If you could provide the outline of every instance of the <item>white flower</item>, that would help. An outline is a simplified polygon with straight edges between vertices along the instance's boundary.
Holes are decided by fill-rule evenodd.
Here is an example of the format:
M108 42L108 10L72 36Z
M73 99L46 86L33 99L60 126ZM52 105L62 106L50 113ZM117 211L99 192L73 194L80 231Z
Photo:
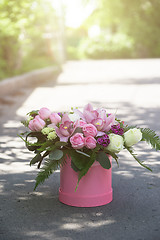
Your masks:
M54 131L55 131L55 129L50 127L46 127L41 130L42 134L47 135L51 132Z
M52 140L56 138L57 136L56 132L54 131L53 131L49 133L47 137L49 139L47 140Z
M69 116L70 120L74 122L78 120L80 120L80 116L76 113L71 113L67 116Z
M119 152L123 149L124 145L124 141L122 136L112 133L110 134L109 135L110 142L109 145L107 147L108 150L112 152L118 153Z
M134 128L132 129L131 129L124 133L124 139L126 146L130 147L135 144L139 142L139 140L140 142L142 138L142 134L140 130L141 129Z

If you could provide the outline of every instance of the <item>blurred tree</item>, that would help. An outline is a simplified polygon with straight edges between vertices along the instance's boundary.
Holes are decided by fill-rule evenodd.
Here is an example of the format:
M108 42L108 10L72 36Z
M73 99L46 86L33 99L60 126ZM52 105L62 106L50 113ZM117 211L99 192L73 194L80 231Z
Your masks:
M12 75L16 73L25 71L39 67L42 67L46 65L51 65L56 60L53 54L54 48L53 43L57 42L57 28L58 28L56 12L55 11L50 0L22 0L18 1L14 0L1 0L0 3L0 70L0 78Z
M160 1L158 0L114 0L110 1L106 0L97 0L97 8L94 18L102 28L108 28L113 35L117 33L121 33L125 34L130 38L132 38L134 45L133 57L156 57L160 56L160 40L159 42L160 34L160 20L159 16L160 8Z
M30 0L26 1L18 1L16 5L15 6L15 1L12 1L4 0L0 2L0 55L0 65L1 71L9 73L13 71L12 70L17 68L20 62L19 41L19 37L21 33L23 28L25 27L28 14L28 10L30 9L30 5L31 1Z
M77 54L82 48L84 52L86 57L93 58L143 58L160 57L160 19L159 15L160 9L160 0L96 0L95 9L89 17L85 21L81 26L88 34L84 38L80 38L79 44L77 40L77 45L71 45L72 43L71 39L69 39L70 46L68 46L68 50L74 47L74 55L77 56ZM81 0L86 4L92 3L92 0ZM97 33L96 30L99 26L99 30ZM77 30L71 30L76 33ZM74 36L73 32L71 36Z

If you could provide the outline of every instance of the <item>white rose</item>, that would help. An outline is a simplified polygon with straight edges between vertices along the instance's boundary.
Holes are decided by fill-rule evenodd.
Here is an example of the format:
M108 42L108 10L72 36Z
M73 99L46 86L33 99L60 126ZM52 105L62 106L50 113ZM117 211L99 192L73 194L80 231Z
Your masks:
M109 145L107 147L108 150L112 152L118 153L119 152L123 149L124 145L123 137L119 135L112 133L110 134L109 135L110 142Z
M141 129L134 128L132 129L131 129L124 133L124 139L126 146L130 147L135 144L139 142L142 138L142 134L140 130Z

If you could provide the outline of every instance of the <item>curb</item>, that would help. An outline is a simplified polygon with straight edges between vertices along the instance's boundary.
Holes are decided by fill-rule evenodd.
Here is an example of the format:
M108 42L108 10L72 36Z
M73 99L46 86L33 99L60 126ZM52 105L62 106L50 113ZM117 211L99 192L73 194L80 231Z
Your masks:
M47 81L52 78L57 76L61 71L61 67L57 67L53 66L55 67L47 67L42 69L38 69L15 77L5 79L0 82L0 97L8 94L16 92L18 90L19 90L24 87L35 86Z

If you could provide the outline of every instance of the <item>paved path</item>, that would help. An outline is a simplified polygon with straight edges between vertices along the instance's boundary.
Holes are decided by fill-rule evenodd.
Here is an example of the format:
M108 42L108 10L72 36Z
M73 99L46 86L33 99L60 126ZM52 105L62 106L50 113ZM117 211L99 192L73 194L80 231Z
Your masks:
M118 117L123 119L131 124L137 124L144 127L150 127L160 135L160 59L156 60L140 60L96 61L69 62L64 65L64 69L58 78L36 88L18 89L16 94L0 99L0 130L1 134L0 139L0 240L75 240L89 239L96 240L120 240L160 240L160 153L153 151L149 147L144 144L137 145L136 150L141 160L143 159L154 171L151 173L140 167L125 151L120 154L119 162L120 166L119 169L114 161L113 164L113 182L114 200L109 204L104 206L93 208L79 208L67 206L58 202L59 172L54 173L43 185L39 186L36 192L33 192L34 182L37 172L36 167L29 167L28 163L32 156L25 148L23 143L16 135L24 130L19 121L24 118L26 113L33 109L38 109L44 105L54 111L60 111L67 110L74 106L82 107L89 102L96 107L104 107L114 112L116 111Z

